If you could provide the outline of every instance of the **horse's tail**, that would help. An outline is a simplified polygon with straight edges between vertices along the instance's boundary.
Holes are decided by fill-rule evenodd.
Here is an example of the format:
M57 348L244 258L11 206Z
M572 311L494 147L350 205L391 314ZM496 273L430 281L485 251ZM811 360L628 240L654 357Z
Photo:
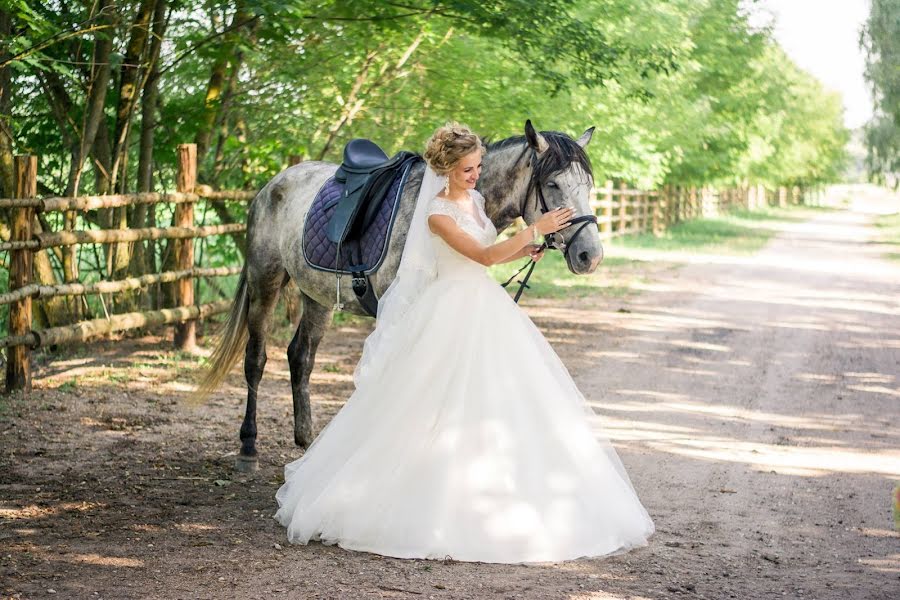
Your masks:
M195 391L191 395L191 401L200 402L218 388L227 376L232 367L245 349L248 338L247 318L249 307L249 296L247 286L246 263L240 275L237 291L218 343L211 355L204 375Z

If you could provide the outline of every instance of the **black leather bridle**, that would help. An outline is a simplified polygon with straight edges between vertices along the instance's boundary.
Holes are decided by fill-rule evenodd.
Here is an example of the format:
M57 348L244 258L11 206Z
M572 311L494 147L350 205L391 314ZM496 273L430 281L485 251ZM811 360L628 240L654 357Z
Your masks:
M567 261L569 248L578 235L590 224L598 225L598 219L595 214L577 216L572 219L567 227L562 230L546 235L544 241L541 245L540 250L551 248L562 251ZM532 149L531 160L532 173L528 189L533 189L537 198L539 211L544 214L550 211L543 193L543 182L538 180L537 171L537 152ZM526 276L518 282L520 286L513 300L518 302L525 289L530 287L527 283L537 262L529 258L529 262L524 265L505 282L501 285L505 288L524 270L528 268ZM577 225L579 226L567 244L560 231Z

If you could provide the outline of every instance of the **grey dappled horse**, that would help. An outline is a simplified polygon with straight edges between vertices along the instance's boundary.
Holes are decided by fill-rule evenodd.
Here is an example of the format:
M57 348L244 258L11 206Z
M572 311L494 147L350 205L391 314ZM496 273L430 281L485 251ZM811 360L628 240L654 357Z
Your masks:
M310 268L302 256L304 220L318 189L333 175L338 165L310 160L292 167L275 176L257 195L249 208L246 259L235 297L220 340L210 359L210 365L196 393L203 397L221 384L244 348L244 369L248 390L245 418L240 429L241 449L236 465L239 470L254 470L257 465L256 393L265 368L267 327L282 288L293 278L301 295L302 317L288 349L293 402L295 444L305 448L314 441L308 385L318 345L331 319L336 293L336 275ZM589 161L583 149L591 139L592 127L577 140L557 132L536 132L528 120L524 134L488 145L479 186L486 201L486 213L500 232L520 216L529 224L540 216L540 194L549 208L571 204L579 215L592 215L589 198L593 183ZM395 277L424 171L424 163L418 163L410 173L400 201L385 260L371 280L380 297ZM593 273L602 258L602 249L596 229L577 236L578 227L569 227L559 233L567 245L566 259L569 270L577 274ZM345 281L341 293L347 312L365 315Z

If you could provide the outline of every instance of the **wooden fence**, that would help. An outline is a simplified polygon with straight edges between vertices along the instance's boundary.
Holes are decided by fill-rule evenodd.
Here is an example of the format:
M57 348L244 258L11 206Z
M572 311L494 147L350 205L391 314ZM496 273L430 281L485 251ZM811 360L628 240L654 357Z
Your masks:
M245 224L194 226L194 208L197 201L251 200L256 192L238 191L213 191L207 187L196 185L196 145L178 145L178 166L175 193L143 193L97 196L36 198L37 156L19 156L15 158L16 198L0 200L0 207L12 211L10 241L0 243L0 251L10 252L9 292L0 294L0 306L9 304L9 335L0 339L0 348L7 348L6 390L29 390L31 386L30 352L36 348L82 341L109 333L168 324L175 324L175 346L187 350L196 344L196 321L227 311L231 300L222 300L201 304L195 303L193 279L203 277L219 277L240 273L240 267L201 268L194 264L194 239L243 232ZM674 224L693 218L708 217L737 208L754 209L771 204L783 206L800 202L801 194L799 189L766 190L761 185L722 190L670 187L655 191L635 190L607 181L603 187L595 189L591 200L603 239L629 234L648 232L658 235ZM33 253L49 248L85 244L110 244L157 239L173 240L176 270L87 284L75 282L53 285L41 285L32 282ZM62 296L79 296L130 291L161 283L173 283L175 287L175 306L158 310L114 314L73 324L32 330L32 301ZM35 212L83 211L166 202L174 204L173 226L132 229L107 229L32 233ZM291 164L299 162L292 156Z
M598 218L601 240L624 235L646 233L660 235L671 226L680 222L697 218L710 218L737 209L756 210L769 205L784 207L790 204L798 204L803 201L804 193L800 188L786 188L768 189L761 185L722 189L668 186L660 190L628 190L624 183L615 188L612 181L607 181L603 188L595 188L591 203Z
M0 338L0 348L7 348L6 390L29 390L31 386L30 352L36 348L82 341L104 334L166 324L175 324L175 345L181 349L189 349L196 345L196 320L227 311L231 300L223 300L201 304L195 304L193 280L200 277L220 277L240 273L241 267L200 268L194 265L194 239L246 231L245 224L194 226L194 208L197 201L251 200L256 192L238 191L214 191L196 185L196 144L178 145L178 164L175 193L143 193L97 196L36 198L37 156L17 156L14 163L16 180L15 199L0 199L0 208L11 209L10 241L0 243L0 251L10 252L9 293L0 294L0 306L10 304L8 337ZM173 240L175 270L111 281L41 285L32 282L33 253L50 248L82 244L110 244L158 239ZM78 296L129 291L161 283L174 284L175 307L157 310L107 315L101 318L39 330L32 329L32 300L62 296ZM174 204L173 226L132 229L108 229L33 233L32 228L36 212L62 212L157 204L163 202Z

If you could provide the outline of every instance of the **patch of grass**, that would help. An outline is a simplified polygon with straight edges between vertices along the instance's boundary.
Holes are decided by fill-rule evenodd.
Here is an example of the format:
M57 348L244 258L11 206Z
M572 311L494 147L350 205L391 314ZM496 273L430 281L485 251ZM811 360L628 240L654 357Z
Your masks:
M334 311L332 318L332 325L358 325L364 323L368 318L349 313Z
M71 392L78 388L78 384L77 377L73 377L72 379L64 382L57 387L58 391L67 392Z
M750 254L759 250L778 232L778 223L802 222L824 212L835 210L829 207L790 206L785 208L771 207L753 211L740 210L713 218L691 220L676 225L659 237L645 234L615 238L614 245L627 248L643 248L661 251L702 252L729 254ZM599 295L607 297L623 297L636 293L634 284L643 282L641 261L619 256L605 258L597 272L589 276L575 275L569 272L561 253L549 250L535 268L525 296L541 298L560 298ZM497 282L503 282L524 264L524 260L491 267L489 271ZM507 289L512 295L519 287L514 280ZM517 279L525 276L525 271Z
M651 234L642 234L617 238L615 244L628 248L643 248L664 251L700 251L730 254L748 254L759 251L778 230L760 224L767 221L784 221L785 219L753 213L736 213L717 217L692 220L677 224L658 237Z
M900 213L892 213L894 214L880 215L875 219L874 224L879 232L877 238L877 242L895 247L891 249L900 250ZM895 252L891 251L884 254L887 259L900 261L900 252Z
M635 292L626 285L616 285L609 282L608 278L599 272L589 275L576 275L570 272L561 252L551 250L546 252L543 258L536 266L523 295L530 297L543 298L566 298L599 295L622 297ZM489 272L496 281L503 283L527 261L522 259L514 262L489 267ZM610 257L603 260L604 273L609 268L632 266L642 261L619 257ZM527 273L527 268L508 285L507 290L513 297L519 287L518 281L522 280Z

